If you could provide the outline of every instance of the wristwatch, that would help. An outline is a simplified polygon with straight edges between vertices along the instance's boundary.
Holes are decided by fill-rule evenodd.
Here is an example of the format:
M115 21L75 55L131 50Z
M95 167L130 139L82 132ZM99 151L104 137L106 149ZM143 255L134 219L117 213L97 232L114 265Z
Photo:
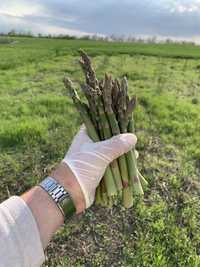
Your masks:
M71 198L69 193L65 190L63 186L58 183L53 177L48 176L38 185L45 190L51 197L60 210L63 216L65 221L71 217L75 213L76 209L74 204Z

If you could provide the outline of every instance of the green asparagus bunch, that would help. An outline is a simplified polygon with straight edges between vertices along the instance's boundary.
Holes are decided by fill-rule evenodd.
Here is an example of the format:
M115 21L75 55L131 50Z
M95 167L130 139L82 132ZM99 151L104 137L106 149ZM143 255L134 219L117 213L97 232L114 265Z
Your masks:
M87 100L87 104L81 100L72 82L68 78L64 78L64 84L68 91L68 94L72 99L76 108L80 112L83 122L87 129L88 134L94 142L107 139L115 135L128 132L134 133L134 125L133 114L136 104L136 98L135 96L130 99L128 95L128 83L125 76L120 82L118 79L113 80L111 76L106 73L104 79L99 81L97 78L89 57L83 50L80 50L81 59L79 61L85 76L85 83L80 86ZM96 191L96 203L108 207L112 207L120 199L123 206L127 208L131 207L133 204L133 199L134 195L143 195L143 189L149 184L137 169L136 150L132 150L113 161L108 167Z

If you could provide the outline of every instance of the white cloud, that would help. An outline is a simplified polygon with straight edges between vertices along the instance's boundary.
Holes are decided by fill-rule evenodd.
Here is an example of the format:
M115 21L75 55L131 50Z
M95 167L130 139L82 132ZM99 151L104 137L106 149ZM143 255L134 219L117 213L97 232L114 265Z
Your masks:
M64 27L53 26L47 25L33 24L32 27L33 32L36 33L40 33L45 34L49 33L53 35L65 34L70 35L77 36L92 35L92 33L85 32L73 29L71 29Z
M48 22L43 21L43 23L33 20L29 19L27 15L26 16L22 16L11 14L13 15L6 13L0 13L0 25L5 25L5 29L8 31L12 29L19 30L17 31L25 32L29 31L35 34L41 33L42 34L47 34L58 35L63 34L75 36L79 36L80 37L86 35L93 35L94 33L84 31L76 30L78 29L73 29L66 27L58 26L50 24L48 24ZM62 21L66 22L70 22L74 21L73 19L69 18L70 19L66 18ZM43 16L47 19L50 18L51 20L51 17L47 16ZM100 36L105 36L102 34L97 34Z
M71 29L67 27L57 26L47 22L57 18L55 18L46 12L45 8L41 4L35 3L30 3L29 1L19 0L12 0L8 2L0 3L0 31L1 29L1 25L6 25L5 29L6 28L15 29L19 31L30 31L35 34L39 33L46 34L54 34L52 35L61 34L75 35L77 36L90 35L93 33L90 33L74 29ZM61 19L65 24L70 23L74 22L77 18L70 16ZM35 22L35 18L41 18L43 22L38 23L37 19ZM32 16L33 20L30 19Z
M174 1L171 8L170 9L171 12L174 13L187 13L200 12L200 0L183 1L179 1L181 0L177 1Z
M0 12L1 14L13 16L18 17L22 17L32 15L41 14L43 11L43 6L36 3L37 4L32 4L28 1L16 0L11 0L10 2L6 1L2 3L0 3Z

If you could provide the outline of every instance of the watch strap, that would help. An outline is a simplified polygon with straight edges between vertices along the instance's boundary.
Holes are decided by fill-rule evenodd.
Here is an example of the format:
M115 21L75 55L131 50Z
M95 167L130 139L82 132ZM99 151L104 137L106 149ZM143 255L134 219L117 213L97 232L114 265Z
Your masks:
M48 176L38 185L41 187L49 194L57 206L60 210L65 220L68 219L75 213L76 209L74 204L71 198L69 193L65 190L63 186L58 183L53 177Z

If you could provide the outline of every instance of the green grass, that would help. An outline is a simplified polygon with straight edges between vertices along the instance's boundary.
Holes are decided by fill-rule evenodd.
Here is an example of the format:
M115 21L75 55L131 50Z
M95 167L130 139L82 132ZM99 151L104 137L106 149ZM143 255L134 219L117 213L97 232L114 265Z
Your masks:
M188 45L157 45L110 43L87 41L76 41L16 38L14 43L3 42L0 47L0 201L6 199L9 194L19 194L42 179L57 162L61 160L80 124L81 120L67 96L61 80L66 73L77 84L84 79L78 64L77 48L83 48L92 56L99 78L107 71L118 77L127 76L131 92L138 96L138 105L135 115L138 140L137 149L140 153L139 168L150 183L143 202L135 198L134 207L126 211L118 207L108 210L98 207L93 207L80 217L75 219L59 230L47 250L48 258L44 266L94 267L98 266L149 267L200 266L200 197L200 140L199 136L200 120L200 79L199 47Z

